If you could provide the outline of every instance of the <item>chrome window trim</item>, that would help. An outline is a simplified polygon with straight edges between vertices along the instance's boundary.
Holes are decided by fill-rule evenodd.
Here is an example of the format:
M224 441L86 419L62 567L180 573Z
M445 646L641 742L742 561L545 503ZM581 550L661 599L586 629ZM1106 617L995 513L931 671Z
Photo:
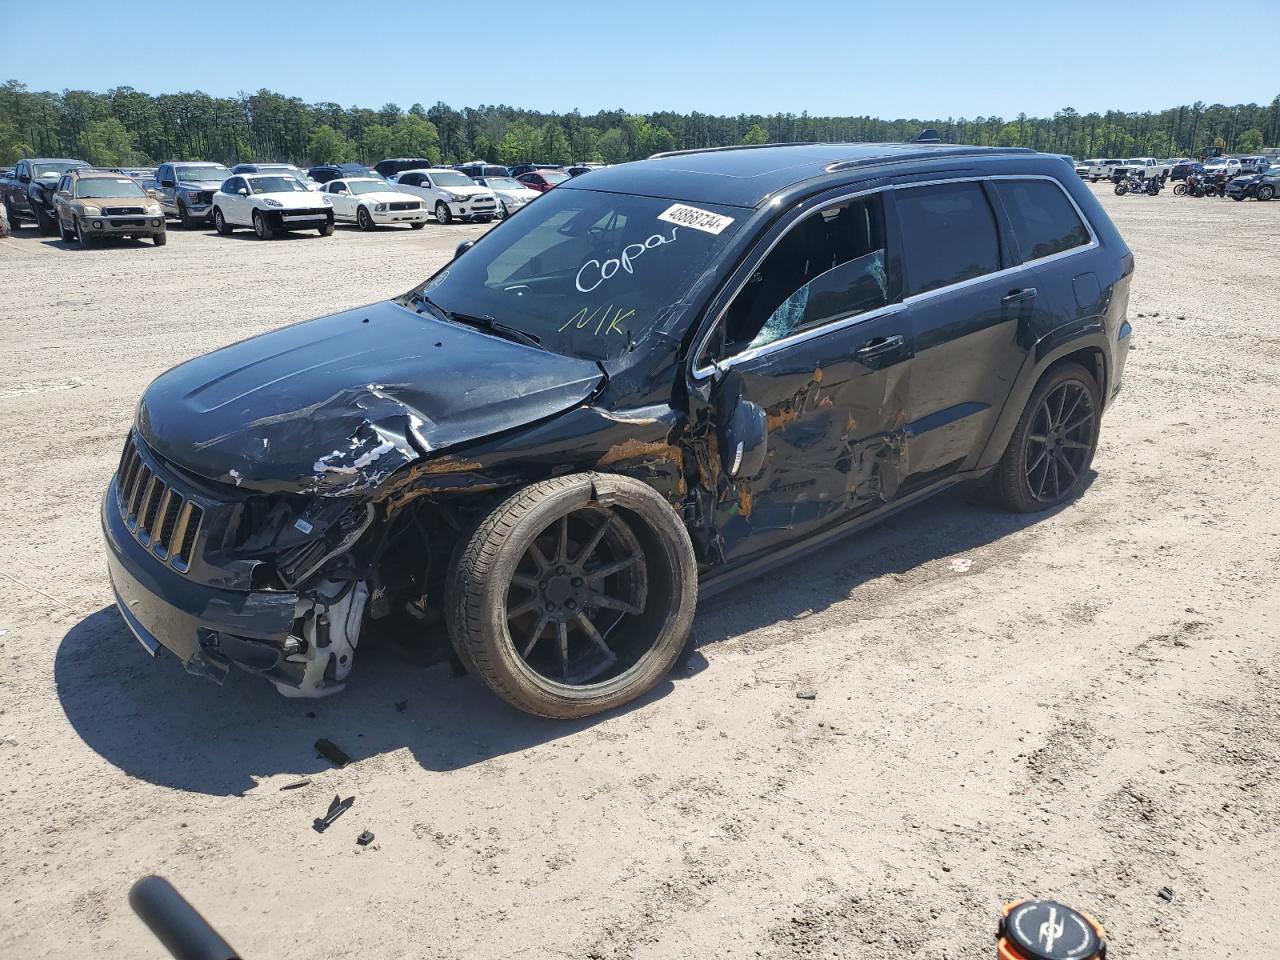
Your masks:
M1041 174L997 174L981 176L957 177L878 186L837 196L797 218L769 244L767 248L751 265L758 266L791 231L808 217L821 211L871 194L944 184L1006 180L1045 180L1055 184L1066 197L1084 225L1090 238L1090 242L1048 256L1024 261L1013 266L907 297L893 304L805 330L704 366L696 366L724 316L751 276L750 272L738 283L699 341L693 355L692 378L702 380L736 365L831 332L843 330L862 322L882 318L925 300L1020 271L1098 248L1100 244L1094 227L1075 199L1057 178Z

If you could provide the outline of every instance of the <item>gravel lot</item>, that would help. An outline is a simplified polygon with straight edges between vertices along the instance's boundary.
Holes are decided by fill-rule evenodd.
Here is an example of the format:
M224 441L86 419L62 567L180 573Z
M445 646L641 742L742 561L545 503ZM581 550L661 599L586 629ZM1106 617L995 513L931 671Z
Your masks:
M1025 894L1053 896L1091 911L1108 927L1116 957L1280 957L1280 778L1279 523L1273 476L1280 461L1280 203L1112 196L1106 183L1095 187L1139 259L1130 308L1136 335L1123 393L1105 421L1093 482L1079 501L1050 516L1012 517L952 495L702 606L696 625L699 656L645 702L621 713L574 724L539 721L512 711L470 679L410 663L390 649L362 650L349 690L326 702L289 701L243 674L221 689L143 654L111 606L96 511L143 387L168 366L237 338L404 291L482 226L260 241L173 229L166 249L138 243L80 252L25 228L0 243L0 430L0 905L0 957L162 956L124 901L129 883L149 871L169 876L247 957L794 957L989 957L998 906ZM335 793L356 798L354 808L323 836L310 827ZM358 759L341 771L315 756L312 742L329 736ZM362 828L377 834L367 849L353 843Z

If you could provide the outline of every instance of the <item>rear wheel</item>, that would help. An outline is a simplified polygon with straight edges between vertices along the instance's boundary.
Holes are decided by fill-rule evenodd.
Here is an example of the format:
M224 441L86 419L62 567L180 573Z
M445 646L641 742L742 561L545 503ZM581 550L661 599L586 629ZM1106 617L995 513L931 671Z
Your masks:
M679 517L656 491L637 480L612 475L576 474L529 485L511 496L484 519L466 540L451 571L446 608L450 635L462 658L494 692L518 708L540 716L564 718L588 716L634 700L657 684L679 657L690 631L697 594L696 565L689 537Z
M1082 365L1071 362L1051 368L1034 390L992 479L993 494L1000 504L1015 512L1035 512L1061 504L1078 493L1092 462L1099 434L1101 407L1100 390L1094 378Z
M1275 187L1269 184L1263 184L1258 187L1256 196L1259 201L1270 201L1275 195Z
M226 220L221 208L215 208L214 215L215 228L218 234L224 235L228 235L232 233L233 229L232 225Z
M1176 196L1182 196L1186 194L1187 190L1186 185L1182 183L1176 183L1173 189L1173 194Z
M254 211L252 219L255 233L259 239L272 239L274 235L274 231L260 211Z
M1117 183L1114 189L1115 196L1124 196L1128 191L1127 186L1123 183Z
M435 205L435 214L439 223L446 225L451 223L453 218L448 206L442 200Z

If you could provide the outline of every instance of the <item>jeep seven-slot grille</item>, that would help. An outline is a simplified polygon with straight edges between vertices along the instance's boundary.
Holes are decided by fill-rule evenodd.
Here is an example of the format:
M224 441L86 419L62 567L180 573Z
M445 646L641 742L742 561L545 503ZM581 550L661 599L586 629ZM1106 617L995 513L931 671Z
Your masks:
M204 514L204 510L162 479L143 461L132 434L125 445L117 475L117 489L118 501L127 526L137 541L160 559L183 573L189 568L195 543Z

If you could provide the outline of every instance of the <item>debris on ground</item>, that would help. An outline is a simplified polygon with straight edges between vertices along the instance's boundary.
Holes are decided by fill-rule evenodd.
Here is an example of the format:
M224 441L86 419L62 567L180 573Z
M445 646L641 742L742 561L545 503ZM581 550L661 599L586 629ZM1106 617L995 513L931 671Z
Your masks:
M802 688L796 692L796 698L804 700L815 700L817 695L815 690L808 688Z
M313 828L318 832L323 832L351 807L354 801L354 797L349 797L344 801L336 794L324 817L314 819Z
M949 567L952 572L963 573L968 572L972 567L974 561L970 558L954 558L949 563Z
M1169 886L1164 886L1159 889L1158 894L1159 897L1169 902L1172 902L1174 898L1174 892Z
M298 789L308 785L312 782L308 777L300 780L285 784L280 787L281 791Z
M340 768L351 762L350 756L344 751L331 741L325 738L319 738L314 745L317 752Z
M357 836L356 843L361 846L368 846L374 839L374 834L370 831L364 830Z

